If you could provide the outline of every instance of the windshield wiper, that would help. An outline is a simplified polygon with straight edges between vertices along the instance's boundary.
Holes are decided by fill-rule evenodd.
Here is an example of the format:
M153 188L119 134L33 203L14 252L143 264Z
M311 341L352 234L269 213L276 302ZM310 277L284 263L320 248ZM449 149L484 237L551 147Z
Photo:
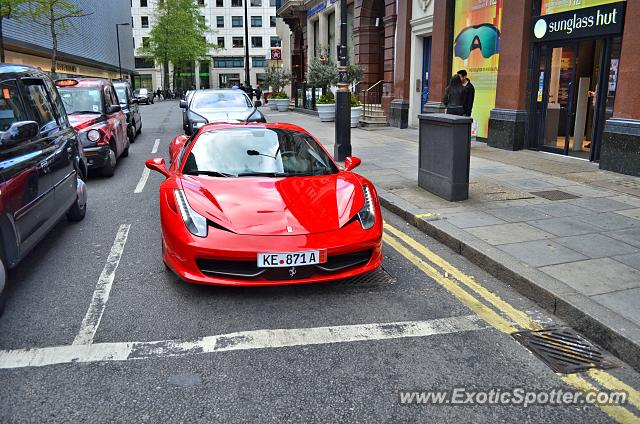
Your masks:
M101 114L101 112L97 111L90 111L86 110L88 111L75 111L68 113L69 115L78 114Z
M197 170L194 170L190 171L184 172L185 175L203 175L215 177L237 177L237 175L219 172L217 171Z
M276 177L286 177L292 175L288 173L268 172L247 172L245 173L240 173L236 175L239 177L255 176Z

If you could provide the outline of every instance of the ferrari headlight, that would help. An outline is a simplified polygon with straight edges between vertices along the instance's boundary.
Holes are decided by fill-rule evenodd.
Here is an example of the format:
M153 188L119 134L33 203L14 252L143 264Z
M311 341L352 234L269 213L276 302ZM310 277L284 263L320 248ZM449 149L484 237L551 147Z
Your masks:
M208 230L207 219L192 209L189 204L183 190L176 189L174 191L177 204L186 227L193 235L203 238L207 236Z
M371 192L368 186L364 184L363 189L364 198L365 202L363 208L357 213L358 219L361 224L363 229L367 230L372 228L375 223L375 209Z
M100 134L98 130L93 129L87 132L87 139L92 142L95 142L99 140L100 138Z

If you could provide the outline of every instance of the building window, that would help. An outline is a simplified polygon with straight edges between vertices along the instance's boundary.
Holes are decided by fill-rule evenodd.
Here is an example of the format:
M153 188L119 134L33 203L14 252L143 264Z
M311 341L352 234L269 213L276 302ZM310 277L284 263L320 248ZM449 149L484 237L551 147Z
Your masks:
M253 56L252 59L252 66L255 68L265 68L267 64L266 58L265 57L257 56Z
M236 57L213 57L213 68L244 68L244 58L240 56Z
M134 19L132 15L131 20L131 26L133 29L134 25Z
M270 7L276 7L278 6L277 1L278 0L270 0Z
M256 28L262 27L262 16L251 16L251 27Z
M148 1L146 0L140 0L140 7L147 7L148 5Z
M204 25L206 25L206 20L205 16L200 15L199 14L198 19L199 24Z
M142 47L144 48L148 48L149 46L149 37L142 37Z
M262 0L251 0L250 2L250 6L255 7L261 7L262 5Z
M244 37L232 37L232 47L236 48L240 48L244 47Z
M276 21L277 17L275 16L270 16L270 27L276 27Z
M223 37L217 37L217 46L220 48L224 48L225 46L225 38Z
M242 7L243 5L242 0L232 0L231 2L231 6L234 7Z
M144 28L149 28L149 20L148 16L141 16L141 27Z
M135 37L133 37L133 47L135 50L136 45L135 41Z
M216 0L216 7L224 7L224 0Z
M251 47L254 48L262 48L263 46L263 42L262 37L251 37Z
M235 28L239 28L243 27L243 17L241 16L232 16L232 27Z
M217 16L216 19L216 24L217 28L224 28L224 17L222 16Z
M205 1L203 0L198 0L198 6L202 7L205 6Z
M135 57L135 68L150 69L154 68L155 64L153 60L151 59L146 58L142 57Z
M270 36L270 46L273 47L281 47L281 42L280 38L276 36L272 36L271 38Z

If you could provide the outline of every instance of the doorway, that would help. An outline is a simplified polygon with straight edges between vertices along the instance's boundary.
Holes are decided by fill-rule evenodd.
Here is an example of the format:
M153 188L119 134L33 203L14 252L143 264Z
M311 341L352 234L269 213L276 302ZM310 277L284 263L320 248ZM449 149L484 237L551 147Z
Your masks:
M599 160L600 144L605 121L612 116L617 78L617 66L619 58L620 38L590 39L558 44L544 44L539 47L533 91L532 108L534 112L530 130L530 146L536 149L595 161Z

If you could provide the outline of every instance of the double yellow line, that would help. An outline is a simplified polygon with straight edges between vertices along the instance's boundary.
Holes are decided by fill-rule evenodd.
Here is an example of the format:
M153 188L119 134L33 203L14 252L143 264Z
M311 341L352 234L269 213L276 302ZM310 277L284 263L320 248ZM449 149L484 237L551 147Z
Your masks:
M464 273L431 250L400 230L385 222L384 227L384 242L404 257L492 326L502 332L509 334L524 330L542 330L541 325L526 313L518 309L480 284L471 276ZM610 391L624 391L628 393L627 400L628 404L640 410L640 392L607 372L593 369L582 375L572 374L559 376L563 381L581 391L599 391L598 385ZM620 423L640 423L640 416L623 406L613 405L601 405L600 408L611 417ZM592 382L585 379L583 375L587 375Z

